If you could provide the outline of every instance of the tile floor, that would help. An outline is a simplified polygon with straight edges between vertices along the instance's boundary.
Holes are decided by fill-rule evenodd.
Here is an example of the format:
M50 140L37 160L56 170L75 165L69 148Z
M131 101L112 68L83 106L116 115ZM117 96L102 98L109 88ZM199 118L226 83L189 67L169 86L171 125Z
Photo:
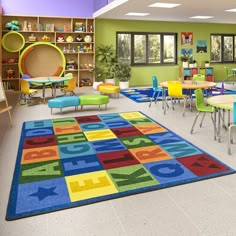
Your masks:
M5 113L1 115L0 130L0 210L0 236L95 236L140 236L144 235L167 236L231 236L236 235L236 174L216 178L169 188L135 195L60 211L13 221L5 221L5 217L9 194L17 153L22 122L32 120L50 118L79 116L97 114L99 110L94 106L85 106L84 111L75 112L72 107L65 109L62 115L55 109L55 114L51 115L50 110L45 103L29 107L16 105L13 111L14 127L6 129L7 125ZM213 140L213 128L210 118L206 117L202 128L196 127L193 135L189 132L196 112L186 111L186 115L182 118L182 104L177 104L175 111L167 110L167 115L162 114L161 103L153 104L150 109L147 103L136 103L121 95L119 99L111 98L107 110L102 109L99 113L108 113L124 111L141 111L225 163L236 169L236 144L233 145L231 157L226 154L226 132L223 132L221 144ZM96 93L91 89L79 89L77 94ZM9 99L13 105L15 99Z

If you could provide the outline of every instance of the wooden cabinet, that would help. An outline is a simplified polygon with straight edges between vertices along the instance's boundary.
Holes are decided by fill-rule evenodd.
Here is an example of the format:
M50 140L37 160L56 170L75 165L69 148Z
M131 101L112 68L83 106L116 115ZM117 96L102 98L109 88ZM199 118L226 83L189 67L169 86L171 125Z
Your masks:
M32 48L32 44L42 42L42 43L46 42L55 45L57 49L61 51L65 58L63 66L64 70L64 74L68 73L72 73L75 78L76 78L78 86L92 86L94 80L93 69L95 66L95 23L93 18L81 18L59 17L24 16L2 15L2 38L11 31L6 26L7 23L17 21L19 24L19 29L16 31L25 39L22 46L18 51L17 48L19 43L16 38L10 37L11 45L15 46L16 50L10 50L6 47L2 46L2 50L1 71L2 79L7 89L19 90L19 79L21 76L23 65L19 62L23 52L30 47ZM31 61L30 59L30 65L34 70L38 70L38 72L33 73L32 76L48 76L50 75L46 69L50 66L38 65L40 55L35 55ZM50 63L55 64L56 62L52 54L50 55L51 51L49 49L48 54L48 58L50 58ZM40 53L41 47L38 47L38 54Z
M205 75L206 82L207 81L214 81L213 72L213 67L184 67L186 68L181 67L180 70L180 78L184 79L185 80L192 80L192 78L194 75L195 74L201 74Z

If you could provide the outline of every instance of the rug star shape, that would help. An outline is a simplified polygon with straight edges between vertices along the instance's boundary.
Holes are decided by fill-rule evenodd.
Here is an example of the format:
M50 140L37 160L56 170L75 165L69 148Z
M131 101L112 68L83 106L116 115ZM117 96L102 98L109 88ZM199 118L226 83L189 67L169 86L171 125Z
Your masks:
M48 188L39 187L37 192L33 193L30 195L28 196L33 196L38 197L39 201L43 200L47 197L50 196L59 195L53 191L57 188L56 187Z

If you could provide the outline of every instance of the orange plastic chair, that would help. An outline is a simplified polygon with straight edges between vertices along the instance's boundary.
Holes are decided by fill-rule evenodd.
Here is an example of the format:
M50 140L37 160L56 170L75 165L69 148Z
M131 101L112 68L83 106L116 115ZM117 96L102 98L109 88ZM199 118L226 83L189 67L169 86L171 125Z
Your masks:
M62 91L64 94L65 95L68 93L70 93L70 96L75 95L74 91L76 88L76 80L74 77L70 79L68 83L68 86L63 88Z
M172 108L174 111L174 101L177 99L184 99L184 103L183 114L184 117L185 113L186 103L189 97L185 94L183 94L182 89L182 83L179 81L168 81L168 96L171 100ZM165 115L165 112L164 113Z

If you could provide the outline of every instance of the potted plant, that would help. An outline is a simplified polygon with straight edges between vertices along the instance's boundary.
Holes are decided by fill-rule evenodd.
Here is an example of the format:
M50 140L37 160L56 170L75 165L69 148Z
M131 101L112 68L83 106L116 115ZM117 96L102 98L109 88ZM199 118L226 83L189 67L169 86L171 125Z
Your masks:
M125 89L129 88L129 81L131 78L131 66L127 63L125 63L121 61L120 61L116 63L115 68L115 77L119 82L120 89Z
M209 67L210 65L208 60L206 60L205 63L205 67Z
M195 60L193 60L193 67L196 68L197 66L197 61Z
M116 62L115 53L115 52L112 45L106 46L108 45L101 45L96 48L96 65L101 68L102 72L101 78L102 76L106 83L110 83L115 84L114 73L114 66Z
M103 77L104 73L103 68L98 66L99 65L96 65L93 71L94 73L95 80L93 84L93 88L96 89L98 88L96 87L104 82L104 78Z
M189 60L189 56L187 55L182 55L181 57L182 65L184 68L188 67Z

